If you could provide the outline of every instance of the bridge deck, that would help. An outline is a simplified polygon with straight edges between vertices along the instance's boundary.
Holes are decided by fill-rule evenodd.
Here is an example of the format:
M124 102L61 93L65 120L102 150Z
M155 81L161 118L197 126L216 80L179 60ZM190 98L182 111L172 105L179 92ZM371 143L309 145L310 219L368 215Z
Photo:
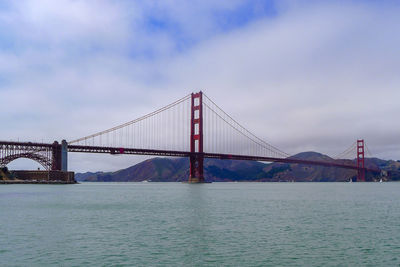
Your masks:
M94 153L119 154L148 155L159 156L185 157L189 157L195 153L184 151L155 150L149 149L120 148L112 147L88 146L76 145L68 145L68 152ZM329 161L314 161L298 159L290 157L286 158L261 157L257 156L223 154L207 153L202 153L205 158L225 159L240 160L249 160L267 162L276 162L297 164L312 165L316 165L328 167L335 167L358 170L359 168L355 165L351 165L345 164ZM367 168L363 168L367 171L374 172L380 172L380 169Z
M160 156L183 157L189 157L199 153L193 153L186 151L159 150L149 149L124 148L114 147L90 146L84 145L68 145L68 152L85 153L100 153L118 155L122 154L141 155ZM332 161L317 161L297 159L292 157L283 158L265 157L246 155L219 154L213 153L205 153L207 152L201 154L206 158L242 160L249 160L267 162L274 162L298 164L311 165L316 165L328 167L335 167L358 170L360 168L355 165L345 164ZM0 141L0 147L13 146L23 147L37 151L41 149L51 148L54 144L10 141ZM362 168L367 171L372 172L380 172L380 169L370 168Z

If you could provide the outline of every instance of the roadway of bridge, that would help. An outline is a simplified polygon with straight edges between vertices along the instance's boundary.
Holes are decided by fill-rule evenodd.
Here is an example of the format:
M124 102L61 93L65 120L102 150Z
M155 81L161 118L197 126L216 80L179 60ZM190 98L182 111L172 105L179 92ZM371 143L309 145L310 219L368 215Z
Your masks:
M134 155L164 156L177 157L189 157L195 155L199 155L199 153L193 153L186 151L157 150L149 149L125 148L82 145L81 145L68 145L68 152L83 153L99 153L117 155L127 154ZM346 164L329 161L317 161L298 159L291 157L283 158L267 157L244 155L221 154L213 153L203 153L203 158L206 158L240 160L246 160L266 162L274 162L294 164L315 165L330 167L334 167L358 170L359 168L355 165ZM52 147L53 144L9 141L0 141L0 145L24 146L37 149L34 151L39 151L40 149ZM367 171L372 172L380 172L380 169L368 168L363 168Z
M139 155L165 156L178 157L189 157L195 155L200 155L200 153L193 153L185 151L156 150L148 149L121 148L111 147L91 146L79 145L68 145L68 152L89 153L102 153L116 155L126 154ZM224 159L239 160L246 160L266 162L274 162L294 164L315 165L323 166L328 167L337 167L341 168L358 170L359 169L356 165L344 164L335 162L327 161L317 161L297 159L292 157L284 158L267 157L243 155L220 154L214 153L202 153L204 158ZM380 172L380 169L368 168L363 168L367 171L374 172Z

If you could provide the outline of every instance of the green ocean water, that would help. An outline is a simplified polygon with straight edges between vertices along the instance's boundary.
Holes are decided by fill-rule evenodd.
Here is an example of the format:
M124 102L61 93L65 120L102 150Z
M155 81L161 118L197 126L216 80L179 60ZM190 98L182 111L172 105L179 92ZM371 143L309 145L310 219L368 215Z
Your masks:
M177 183L85 183L76 185L0 185L0 266L400 266L400 183L219 183L194 185Z

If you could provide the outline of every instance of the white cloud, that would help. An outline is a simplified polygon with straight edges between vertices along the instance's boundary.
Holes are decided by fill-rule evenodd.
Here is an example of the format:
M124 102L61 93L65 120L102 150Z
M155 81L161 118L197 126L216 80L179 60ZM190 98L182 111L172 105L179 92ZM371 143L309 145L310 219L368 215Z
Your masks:
M288 11L285 15L274 20L265 20L207 43L172 65L170 73L181 73L176 76L176 84L193 84L197 87L208 89L208 94L215 97L218 103L223 103L227 110L254 130L286 151L294 153L307 149L319 150L326 153L334 153L357 138L365 137L370 144L380 146L386 138L378 139L378 133L385 129L387 137L398 135L400 127L395 121L400 109L398 104L400 77L394 73L400 68L398 48L400 44L399 31L395 26L400 22L397 16L398 9L380 12L368 6L349 5L344 7L330 6ZM399 157L398 154L387 154L386 157ZM385 157L384 152L378 155Z
M342 151L357 138L366 138L370 148L379 157L400 159L399 125L396 121L400 108L398 104L400 79L398 73L400 66L400 43L398 6L343 2L304 4L293 5L288 2L278 10L278 16L258 20L230 32L223 32L214 16L215 10L225 11L241 5L243 1L196 1L190 8L186 2L166 1L127 2L107 1L13 1L10 8L0 13L0 24L8 26L0 34L13 43L12 47L0 50L0 83L5 77L5 82L0 85L0 97L3 101L0 119L9 126L0 133L0 139L32 139L50 141L64 138L73 139L128 121L169 103L194 90L201 89L227 112L256 134L289 153L314 150L333 155ZM108 170L127 166L140 159L125 157L111 158L106 163L95 156L71 155L70 166L75 170ZM196 40L195 45L179 52L176 33L160 29L154 31L147 29L146 19L150 16L165 19L178 29L183 39ZM150 55L140 55L149 51Z

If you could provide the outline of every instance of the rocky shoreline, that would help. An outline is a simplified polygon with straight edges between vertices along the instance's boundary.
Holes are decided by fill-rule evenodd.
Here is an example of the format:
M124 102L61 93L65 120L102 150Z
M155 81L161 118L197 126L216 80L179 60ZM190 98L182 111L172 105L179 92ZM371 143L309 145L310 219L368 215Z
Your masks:
M43 180L39 181L31 180L0 180L0 184L77 184L77 182L75 181L60 181L62 180L56 181L49 181Z

